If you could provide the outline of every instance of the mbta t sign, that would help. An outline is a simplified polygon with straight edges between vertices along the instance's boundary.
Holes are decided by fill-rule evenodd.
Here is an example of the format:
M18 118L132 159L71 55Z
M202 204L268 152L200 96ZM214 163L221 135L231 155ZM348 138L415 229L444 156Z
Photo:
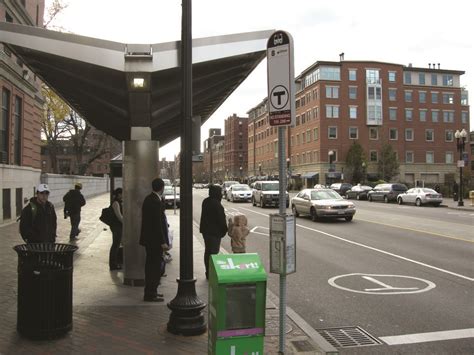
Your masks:
M282 31L277 31L271 35L267 43L267 71L268 91L269 113L270 126L286 126L295 124L294 78L293 51L293 40L289 33Z

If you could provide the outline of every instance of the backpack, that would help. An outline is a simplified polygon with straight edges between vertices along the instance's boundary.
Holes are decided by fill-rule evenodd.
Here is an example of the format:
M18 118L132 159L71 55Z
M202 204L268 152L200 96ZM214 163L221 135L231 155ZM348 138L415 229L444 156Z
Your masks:
M113 223L117 221L117 218L114 211L112 207L112 205L109 205L111 206L102 209L101 215L99 218L102 222L110 226L110 225L115 224Z

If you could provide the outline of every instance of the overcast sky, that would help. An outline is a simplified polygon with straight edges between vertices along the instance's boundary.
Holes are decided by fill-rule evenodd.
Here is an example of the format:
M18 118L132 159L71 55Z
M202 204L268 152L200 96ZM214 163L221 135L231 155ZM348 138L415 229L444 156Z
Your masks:
M372 0L334 0L330 1L308 0L193 0L193 38L271 29L279 29L291 32L295 47L295 77L316 61L338 61L340 52L345 52L345 60L371 60L423 67L428 67L428 63L441 63L441 68L466 71L461 78L461 85L474 91L474 22L471 11L467 7L470 1L458 0L443 1L409 0L388 1ZM181 0L63 0L70 5L60 14L55 23L76 34L128 43L155 43L180 40L181 32ZM209 128L223 128L224 120L234 113L245 116L247 111L259 103L266 95L266 60L262 62L256 69L203 126L201 137L205 140ZM175 152L179 151L179 142L177 140L160 149L160 156L173 161ZM474 130L474 115L470 115L470 127ZM52 0L46 0L47 7Z

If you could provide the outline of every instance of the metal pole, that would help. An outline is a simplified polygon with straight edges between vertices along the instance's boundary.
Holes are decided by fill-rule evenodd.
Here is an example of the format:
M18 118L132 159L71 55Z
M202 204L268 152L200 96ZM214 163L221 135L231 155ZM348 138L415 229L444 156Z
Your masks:
M463 197L463 168L464 167L460 166L460 176L459 193L458 206L464 206ZM464 140L464 139L462 136L459 140L458 138L458 146L460 153L460 161L463 160Z
M286 163L285 140L285 135L286 127L278 127L278 147L279 169L279 193L280 197L279 202L279 215L286 215ZM279 354L284 354L285 350L286 308L286 270L280 274L279 282L280 281L279 287L280 291L279 298Z
M199 335L204 333L207 328L205 318L202 312L206 305L197 297L195 286L196 280L193 276L193 250L192 197L192 45L191 0L182 0L182 29L181 52L182 84L182 119L181 142L180 177L181 206L180 217L180 276L178 280L178 289L176 297L167 304L171 311L167 328L170 333L186 335Z

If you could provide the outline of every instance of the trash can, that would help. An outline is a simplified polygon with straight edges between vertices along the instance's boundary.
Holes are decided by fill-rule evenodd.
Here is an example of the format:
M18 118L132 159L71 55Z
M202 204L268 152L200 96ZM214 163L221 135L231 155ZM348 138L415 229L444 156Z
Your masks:
M31 243L18 245L13 248L18 253L18 293L17 316L17 330L21 335L33 339L52 339L65 334L72 329L73 255L78 248L70 244L47 243Z

